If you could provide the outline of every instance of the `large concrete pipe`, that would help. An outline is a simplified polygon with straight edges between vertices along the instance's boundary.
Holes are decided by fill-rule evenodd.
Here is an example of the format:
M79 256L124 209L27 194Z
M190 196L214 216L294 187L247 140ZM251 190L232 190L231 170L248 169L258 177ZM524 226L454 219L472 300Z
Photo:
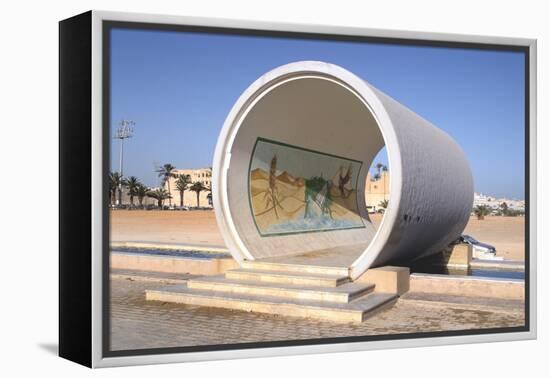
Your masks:
M345 69L325 62L305 61L284 65L266 73L245 90L228 115L218 140L213 165L213 199L217 221L229 249L237 261L295 255L352 246L359 251L349 267L351 279L356 279L370 267L395 262L408 262L440 251L461 234L467 223L473 203L473 182L469 164L463 152L451 137L396 101ZM391 176L389 204L377 230L370 221L364 198L366 177L374 157L386 145Z

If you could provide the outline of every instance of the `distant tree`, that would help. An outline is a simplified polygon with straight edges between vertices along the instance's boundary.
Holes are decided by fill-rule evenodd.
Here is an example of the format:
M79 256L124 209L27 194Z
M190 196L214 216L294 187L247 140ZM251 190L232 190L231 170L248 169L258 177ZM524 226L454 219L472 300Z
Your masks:
M143 207L143 199L146 197L149 190L146 186L140 183L137 187L135 193L135 194L138 198L140 208L142 205Z
M388 170L388 167L385 165L382 166L382 171L385 172L389 171Z
M170 194L163 188L159 188L157 189L148 191L146 196L153 198L157 200L158 206L162 209L163 205L163 201L166 199L170 199Z
M380 173L383 166L383 164L381 163L377 163L375 167L376 167L377 171L377 174L380 178Z
M134 204L134 198L137 194L137 189L141 184L138 178L134 176L131 176L124 180L123 179L123 184L128 190L127 194L129 195L130 199L130 205L133 206Z
M176 177L176 190L178 190L180 194L180 207L184 207L184 191L188 189L190 182L191 184L191 179L190 175L181 174L177 176Z
M486 216L490 214L490 210L487 206L483 205L479 205L474 208L474 214L477 216L478 220L483 220L485 217Z
M520 216L524 216L525 214L526 213L522 210L516 209L509 209L507 215L513 217Z
M121 193L120 191L120 187L122 183L122 177L119 172L111 172L109 175L109 188L111 196L111 204L114 205L116 204L116 194L118 190L119 196L119 203L122 203Z
M208 188L204 186L201 182L194 182L190 188L189 186L189 190L194 191L196 194L197 203L197 207L200 207L200 194L203 190L204 191L208 190Z
M506 202L502 202L499 206L500 211L501 215L506 216L509 214L509 207L507 203Z
M158 177L162 178L162 183L163 187L166 183L167 184L169 197L168 196L169 202L170 207L171 205L171 195L170 182L170 178L175 177L175 167L169 163L167 163L162 166L158 168L157 168L156 172L158 173Z
M376 173L373 177L374 181L378 181L381 177L382 176L378 173Z

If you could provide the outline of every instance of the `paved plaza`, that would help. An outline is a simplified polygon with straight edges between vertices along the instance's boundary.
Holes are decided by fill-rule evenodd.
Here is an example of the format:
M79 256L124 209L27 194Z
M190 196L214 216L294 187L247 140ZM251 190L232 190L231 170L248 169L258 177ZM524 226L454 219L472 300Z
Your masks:
M377 314L363 323L341 323L280 316L150 301L145 301L145 290L158 288L173 283L171 279L164 280L160 277L133 276L129 274L118 274L111 277L111 350L171 347L305 339L439 331L522 326L524 322L523 302L437 296L418 293L407 293L393 307ZM178 281L190 277L179 277Z

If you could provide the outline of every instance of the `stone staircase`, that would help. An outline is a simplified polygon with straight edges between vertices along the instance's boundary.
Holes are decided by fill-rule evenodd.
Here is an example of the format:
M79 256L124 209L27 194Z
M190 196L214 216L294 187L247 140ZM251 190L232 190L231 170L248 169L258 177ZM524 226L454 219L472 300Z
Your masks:
M396 294L374 292L375 284L349 281L347 268L288 264L257 261L244 262L241 268L227 271L224 276L207 276L191 279L185 284L170 285L160 289L146 291L146 299L151 300L230 309L282 315L322 319L344 322L361 322L373 314L394 304L398 297Z

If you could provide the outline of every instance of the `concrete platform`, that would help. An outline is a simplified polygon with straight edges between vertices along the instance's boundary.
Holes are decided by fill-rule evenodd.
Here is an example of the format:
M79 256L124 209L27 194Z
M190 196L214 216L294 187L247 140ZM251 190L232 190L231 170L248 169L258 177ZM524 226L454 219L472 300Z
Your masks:
M475 259L470 264L471 268L482 269L493 269L513 271L525 271L525 264L523 261L507 260L497 261L499 260L491 260Z
M238 280L229 279L223 276L211 276L189 280L188 287L194 289L241 294L263 295L267 296L297 299L305 299L323 302L327 302L348 303L373 291L375 286L374 284L351 283L336 287L328 287L302 286L291 284L277 284L261 282L245 282Z
M338 267L347 268L364 252L365 246L364 244L355 244L357 245L340 246L338 247L319 250L289 256L273 257L260 259L263 262L280 263L305 266L332 267Z
M129 280L113 278L111 284L110 306L111 310L111 350L125 350L145 348L161 348L204 345L248 343L352 337L398 334L408 334L420 332L444 332L462 330L477 330L525 326L524 312L508 306L510 301L495 302L469 297L454 301L442 298L428 298L423 294L409 299L425 299L421 301L408 299L408 294L399 298L396 304L370 317L364 322L341 322L303 317L294 317L190 305L152 301L145 302L145 290L156 290L163 286L161 282ZM506 306L499 309L499 303Z
M345 304L301 299L284 298L271 296L229 293L206 290L191 289L186 285L174 285L158 290L146 290L146 299L160 301L221 308L289 316L323 319L341 322L361 322L373 314L394 304L397 299L397 295L387 294L371 294L360 300Z
M284 262L279 259L261 259L263 260L247 261L243 262L241 266L246 269L267 270L274 271L307 273L340 276L349 276L349 269L347 266L333 265L323 265L319 264L319 261L312 261L309 263L298 263L293 260L284 260ZM303 258L307 255L296 256L296 259Z
M195 278L190 280L185 284L168 286L155 290L146 290L146 300L186 304L289 316L331 320L339 322L361 322L373 314L394 304L399 296L396 292L375 292L375 284L367 281L350 282L347 268L342 267L293 264L281 263L270 261L255 261L245 263L242 268L227 271L225 275Z
M329 287L335 287L350 281L349 277L344 275L326 275L297 272L289 272L265 270L245 269L234 269L226 272L225 276L230 279L235 279L249 281L269 282L273 283L303 285Z
M518 279L509 279L469 276L446 275L415 273L410 276L410 291L414 293L427 293L449 295L453 295L465 297L498 298L504 300L525 300L525 281Z

